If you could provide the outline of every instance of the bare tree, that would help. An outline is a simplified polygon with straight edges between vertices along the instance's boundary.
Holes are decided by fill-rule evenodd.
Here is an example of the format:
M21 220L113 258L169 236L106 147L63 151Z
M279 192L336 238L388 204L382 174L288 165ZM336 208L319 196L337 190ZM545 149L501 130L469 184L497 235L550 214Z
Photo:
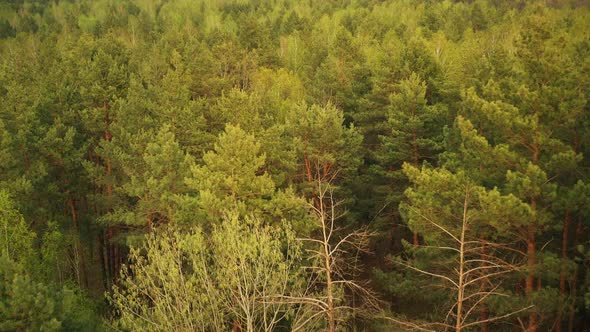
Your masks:
M335 175L327 178L319 174L315 180L315 187L313 199L309 205L318 230L312 236L298 239L306 244L310 264L304 267L309 277L307 284L301 295L292 296L280 295L273 296L274 301L303 304L292 327L293 331L307 330L323 317L330 332L335 331L338 324L344 321L349 314L364 315L377 312L381 303L366 284L353 278L359 268L358 258L360 253L367 253L367 245L372 234L365 226L348 232L345 227L339 226L338 222L345 214L341 208L342 202L335 199L334 194L334 187L331 183ZM360 302L353 305L347 301L347 297L353 297Z

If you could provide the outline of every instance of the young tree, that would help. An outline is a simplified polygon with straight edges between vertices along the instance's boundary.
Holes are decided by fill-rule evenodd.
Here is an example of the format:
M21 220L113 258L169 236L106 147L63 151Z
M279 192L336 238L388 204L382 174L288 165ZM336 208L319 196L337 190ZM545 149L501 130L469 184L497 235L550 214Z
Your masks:
M436 154L440 148L440 143L442 139L441 120L443 113L439 107L428 105L426 97L426 84L417 74L412 73L409 78L400 81L397 87L397 92L391 95L387 120L388 134L380 137L382 145L377 154L383 171L390 180L390 193L389 202L398 202L400 194L405 186L402 179L400 179L401 167L405 162L411 163L414 167L418 167L425 161L432 163L436 163ZM412 243L417 246L419 244L418 233L414 232Z
M122 328L152 331L193 331L228 330L232 324L240 330L251 332L258 331L272 331L288 317L294 313L292 305L270 301L271 295L296 293L301 284L297 266L301 253L290 227L285 223L279 226L270 226L255 217L242 218L232 211L225 215L222 223L213 227L210 235L203 234L198 227L182 231L169 229L160 229L149 235L141 246L132 250L130 257L131 265L123 270L120 287L115 287L111 300L119 316L115 323Z
M195 165L191 167L191 174L185 179L186 185L197 195L184 195L176 197L181 204L180 216L190 222L195 222L195 212L199 213L197 218L209 224L218 222L223 216L224 210L231 208L242 216L252 215L277 222L283 219L292 220L297 231L307 229L304 205L303 200L290 189L282 190L277 189L272 179L265 169L266 156L261 150L261 146L256 137L247 133L239 126L227 125L225 131L219 135L218 141L215 145L213 150L206 152L203 158L205 164L201 166Z
M33 253L33 240L36 234L29 230L22 215L16 208L8 193L4 190L0 190L0 252L2 257L27 267L32 263L34 258Z
M260 144L253 135L248 134L238 126L227 125L224 132L219 135L218 141L212 151L208 151L203 157L204 165L200 167L196 165L191 168L192 176L186 178L186 182L189 187L198 192L197 204L205 213L209 220L222 218L224 209L230 207L236 210L243 216L250 214L259 214L266 209L270 208L269 202L275 191L275 185L269 175L261 171L264 165L266 156L260 153Z

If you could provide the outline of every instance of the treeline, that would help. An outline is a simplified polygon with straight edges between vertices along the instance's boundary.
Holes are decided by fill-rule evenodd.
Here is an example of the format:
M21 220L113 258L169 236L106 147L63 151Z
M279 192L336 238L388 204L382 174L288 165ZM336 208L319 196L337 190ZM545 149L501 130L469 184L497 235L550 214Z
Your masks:
M155 0L3 1L0 11L0 331L72 330L205 331L421 330L426 331L584 331L590 327L590 157L590 11L585 1L532 1L508 0L440 1Z

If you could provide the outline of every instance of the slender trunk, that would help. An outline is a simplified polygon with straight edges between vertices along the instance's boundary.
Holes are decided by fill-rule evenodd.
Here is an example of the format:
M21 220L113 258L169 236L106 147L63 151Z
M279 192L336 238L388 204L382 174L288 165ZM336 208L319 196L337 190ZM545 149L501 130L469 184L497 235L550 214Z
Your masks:
M79 231L79 229L77 217L77 213L75 208L75 204L73 198L70 197L68 200L68 205L69 205L73 223L74 229L77 231Z
M118 278L119 266L119 252L120 248L119 247L117 244L112 244L113 250L112 248L113 258L113 269L114 283L116 282Z
M329 162L325 162L323 168L323 175L324 179L327 179L328 178L328 174L330 169L330 164Z
M112 281L114 280L112 265L112 257L110 241L110 237L111 235L108 229L104 229L103 241L104 261L107 280L105 282L107 286L107 289L111 289L112 285Z
M152 210L148 209L146 223L147 229L149 234L150 232L151 234L153 221L153 216L151 211Z
M572 284L571 296L572 300L571 301L569 313L568 328L568 332L573 332L575 319L575 310L577 291L577 287L578 275L579 269L577 264L576 264L573 277ZM582 234L582 221L581 217L578 217L576 228L575 236L573 245L576 246L579 238Z
M109 267L110 273L108 274L112 277L111 283L115 282L117 267L116 269L117 259L117 250L116 246L112 243L113 235L113 230L112 226L107 226L107 236L106 238L108 246ZM110 205L112 198L113 191L111 179L111 175L112 171L110 158L105 158L106 170L106 187L107 203ZM110 141L112 137L109 130L110 121L109 114L110 105L109 105L108 101L104 101L103 105L105 114L104 119L104 138L106 141Z
M313 176L311 167L311 163L307 155L305 153L304 157L306 173L307 179L309 183L312 183L313 181Z
M481 315L481 320L482 322L481 327L481 331L483 332L487 332L489 331L487 319L488 319L487 308L485 304L482 304Z
M527 266L529 270L527 274L525 291L526 295L530 297L534 290L535 273L534 269L536 268L536 249L535 234L536 232L535 221L533 221L528 225L527 234ZM531 310L529 317L529 321L528 332L536 332L538 328L538 319L536 310ZM538 163L539 155L539 149L537 137L539 133L535 132L534 138L535 142L533 150L532 162L536 165ZM537 206L537 197L534 195L531 199L531 210L536 214Z
M575 310L577 291L578 268L578 266L577 265L576 265L572 282L572 287L571 296L572 298L569 310L568 328L568 332L573 332L574 330L575 316Z
M109 226L107 230L107 237L109 250L109 266L110 274L112 278L112 281L113 285L116 278L116 248L114 244L113 243L114 232L113 227Z
M98 242L100 245L100 255L101 265L102 279L103 285L105 292L110 290L108 270L108 261L106 241L106 237L104 231L101 230L97 237L98 237Z
M417 139L417 135L415 131L413 131L412 134L413 151L414 165L417 169L419 166L419 153ZM414 247L420 246L419 245L419 239L418 234L415 230L413 233L413 243Z
M109 130L110 121L109 116L109 104L105 100L104 105L105 110L104 125L105 126L104 133L104 138L106 141L110 141L112 137ZM111 169L111 162L109 158L105 158L106 167L106 171L107 183L106 187L107 191L107 196L110 198L112 194L112 185L110 181Z
M31 166L31 162L28 154L24 148L23 146L24 155L25 167L25 172L28 176L29 175Z
M88 283L87 277L85 260L80 239L80 231L78 221L77 213L74 200L71 196L68 200L68 206L69 204L72 219L74 230L76 234L75 246L76 246L77 259L79 266L79 278L78 282L80 286L84 285L87 289Z
M569 208L566 212L563 232L562 245L562 257L563 261L562 268L560 275L560 293L562 296L565 294L566 280L565 270L566 266L565 261L567 260L568 256L567 250L568 246L568 239L569 227L571 223L571 218Z
M562 316L565 309L565 303L566 281L566 271L567 264L566 264L568 257L567 251L568 245L568 239L569 227L571 222L571 218L569 209L566 209L565 215L565 219L563 231L562 246L562 265L560 273L560 305L557 316L556 321L556 332L562 332Z
M327 277L327 292L328 296L327 301L328 306L327 311L329 327L329 332L335 332L335 318L334 314L333 293L331 275L331 271L329 266L330 262L329 257L326 257L325 263L327 267L326 275Z
M418 234L415 230L413 233L413 238L412 236L413 242L413 246L415 247L419 246L419 239Z
M110 182L111 168L111 164L110 159L107 158L106 161L106 168L107 186L106 184L107 197L110 199L112 195L113 190L112 189L112 185Z
M534 283L535 279L536 257L536 249L535 234L536 232L535 221L532 221L527 228L527 262L528 274L526 278L525 294L530 297L534 291L535 286ZM538 328L538 319L536 310L532 310L529 316L528 332L536 332ZM537 203L537 197L531 197L531 208L534 214L536 213ZM539 159L536 151L533 159L535 162Z
M480 314L482 323L481 324L481 331L484 332L488 332L488 321L487 323L488 316L487 307L485 303L481 304ZM486 262L486 258L487 250L486 246L484 245L482 249L482 254L481 252L480 258L482 261L482 267L486 267L487 266ZM481 290L482 292L486 291L486 290L485 282L481 284Z
M98 236L99 241L100 245L101 257L102 280L104 289L109 292L111 288L111 278L109 262L109 248L107 231L105 229L101 229ZM91 148L89 151L89 159L94 161L96 167L98 170L100 163L99 156L94 156ZM99 185L95 183L94 188L95 197L101 193L102 193L102 189ZM93 210L95 215L99 216L99 209L95 199L94 201Z
M467 209L468 201L469 197L467 192L466 192L463 209L463 215L461 233L460 246L459 255L460 253L459 272L458 276L459 278L458 282L457 303L457 307L456 322L455 331L460 332L462 329L462 321L464 290L464 285L465 245L465 233L467 225Z
M332 275L331 262L330 247L329 246L330 236L328 232L328 226L326 223L326 215L324 211L324 206L323 201L321 198L318 203L320 207L319 210L321 214L320 217L322 223L323 241L323 250L326 279L327 303L327 315L329 328L329 332L335 332L335 318L334 314L333 291Z
M527 266L529 270L526 278L525 293L527 296L531 296L534 291L534 286L535 276L534 269L536 265L536 258L535 235L535 227L532 223L528 225L527 240ZM529 323L528 332L537 332L537 315L534 310L530 312Z

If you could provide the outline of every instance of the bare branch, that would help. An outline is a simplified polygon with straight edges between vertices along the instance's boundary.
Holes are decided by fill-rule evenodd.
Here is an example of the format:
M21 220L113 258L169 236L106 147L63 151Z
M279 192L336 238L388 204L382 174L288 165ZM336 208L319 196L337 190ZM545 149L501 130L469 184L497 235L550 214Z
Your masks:
M444 275L432 273L424 270L419 269L410 265L400 262L396 262L399 264L416 271L421 273L424 274L442 279L449 281L452 284L456 287L458 288L459 286L457 283L448 277L444 276Z
M533 305L526 307L516 311L500 316L489 318L490 319L481 320L463 325L463 328L467 328L473 326L479 325L483 323L486 323L495 321L509 317L521 312L525 311L535 306Z

